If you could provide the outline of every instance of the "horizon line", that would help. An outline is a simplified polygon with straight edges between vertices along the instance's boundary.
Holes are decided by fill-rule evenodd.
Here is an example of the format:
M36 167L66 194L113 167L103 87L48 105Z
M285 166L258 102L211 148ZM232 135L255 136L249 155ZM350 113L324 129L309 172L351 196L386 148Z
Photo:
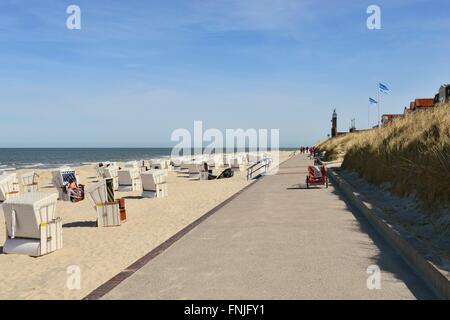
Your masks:
M43 147L28 147L30 146L22 147L1 147L0 145L0 149L173 149L174 147L138 147L133 146L133 147L112 146L108 147L103 146L97 147ZM289 148L287 149L299 148L299 146L280 146L279 149L284 149ZM191 149L198 149L200 148L196 148L192 147ZM266 148L269 150L272 148ZM225 149L227 148L222 148Z

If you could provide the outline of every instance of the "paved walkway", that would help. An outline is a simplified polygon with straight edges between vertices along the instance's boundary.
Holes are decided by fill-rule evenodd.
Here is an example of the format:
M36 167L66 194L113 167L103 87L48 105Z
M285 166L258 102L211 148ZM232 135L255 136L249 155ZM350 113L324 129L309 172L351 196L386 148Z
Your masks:
M252 186L209 218L106 295L104 299L420 299L435 298L431 292L394 251L353 209L349 207L338 192L331 185L329 189L300 189L299 185L306 175L306 166L311 162L301 155L284 162L277 175L267 176ZM368 290L366 283L368 276L366 269L372 265L378 265L381 270L381 290Z

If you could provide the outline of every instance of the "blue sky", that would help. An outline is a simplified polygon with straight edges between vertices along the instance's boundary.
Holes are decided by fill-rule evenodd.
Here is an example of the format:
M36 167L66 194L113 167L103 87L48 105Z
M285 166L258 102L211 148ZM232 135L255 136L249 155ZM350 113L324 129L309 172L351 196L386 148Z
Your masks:
M2 131L0 147L108 147L171 146L170 135L175 128L193 129L193 120L203 120L205 128L280 128L281 146L296 146L317 142L328 134L333 107L338 111L340 130L347 130L353 117L358 128L367 126L368 96L376 97L377 82L383 82L391 88L391 94L383 98L382 113L398 113L415 97L433 97L441 83L450 83L450 2L445 0L338 1L302 0L177 0L167 1L71 0L1 0L0 5L0 115ZM66 9L71 3L81 7L82 30L69 30L65 27L67 16ZM367 7L372 4L380 5L382 12L382 30L366 29ZM372 121L374 125L376 109L372 107Z

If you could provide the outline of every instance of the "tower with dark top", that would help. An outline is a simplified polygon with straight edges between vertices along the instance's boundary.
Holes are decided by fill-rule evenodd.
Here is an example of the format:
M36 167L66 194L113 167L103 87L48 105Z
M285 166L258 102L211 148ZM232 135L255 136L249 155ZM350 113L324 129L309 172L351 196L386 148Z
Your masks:
M336 109L334 109L331 122L332 122L331 135L331 137L336 137L337 135L337 116Z

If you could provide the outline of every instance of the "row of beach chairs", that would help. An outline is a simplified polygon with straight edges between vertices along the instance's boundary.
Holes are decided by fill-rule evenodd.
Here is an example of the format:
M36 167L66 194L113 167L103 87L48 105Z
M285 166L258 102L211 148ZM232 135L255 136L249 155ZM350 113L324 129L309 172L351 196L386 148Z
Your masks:
M7 238L2 251L8 254L21 254L36 257L50 253L63 247L62 230L62 221L56 214L56 208L57 200L78 202L79 197L74 197L69 187L72 184L81 186L75 171L68 167L52 170L52 181L59 194L38 192L38 175L34 173L25 174L21 176L24 193L20 195L19 184L15 173L0 174L0 200L5 218ZM86 189L82 189L96 213L98 227L108 227L119 226L126 221L125 199L115 199L115 190L130 191L142 190L142 197L163 197L167 196L166 172L164 170L152 169L145 171L139 165L128 163L121 169L110 163L101 170L96 170L100 176L100 180Z
M19 181L18 181L16 173L12 172L13 173L4 173L0 175L0 203L6 201L8 198L13 197L18 195L20 191ZM32 192L37 191L38 185L38 180L39 176L34 172L30 172L21 176L21 181L25 192Z
M238 171L243 170L246 165L250 165L259 161L263 158L263 155L254 155L248 154L236 156L221 154L205 158L201 157L195 160L183 159L173 159L171 162L173 169L177 172L179 176L197 176L203 179L209 169L215 168L218 169L231 169L234 171Z
M125 164L123 168L119 168L116 164L112 164L102 165L103 169L97 171L100 178L108 179L112 179L113 183L113 190L123 192L137 191L142 190L142 197L163 197L167 196L167 174L165 170L163 170L161 165L145 166L140 165L138 162L130 162Z

